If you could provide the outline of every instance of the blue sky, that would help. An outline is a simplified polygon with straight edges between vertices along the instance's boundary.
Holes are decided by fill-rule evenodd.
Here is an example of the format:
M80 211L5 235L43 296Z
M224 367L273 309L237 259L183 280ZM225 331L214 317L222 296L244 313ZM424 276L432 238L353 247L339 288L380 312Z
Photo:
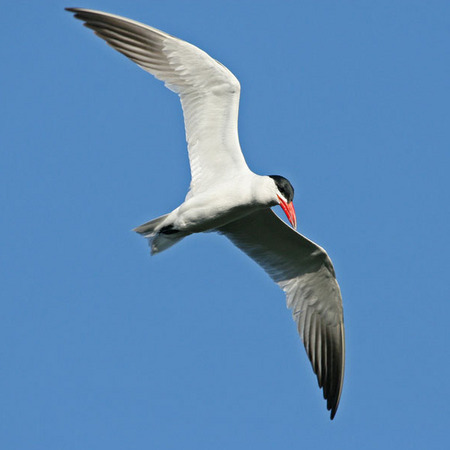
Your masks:
M449 290L448 276L450 180L450 3L446 1L319 1L136 1L96 0L74 5L55 0L6 2L2 6L0 160L0 266L1 304L0 321L1 398L0 443L4 449L239 449L328 448L355 449L444 448L450 423ZM332 423L281 292L258 266L218 235L192 236L161 255L151 258L144 240L129 230L174 208L182 201L190 181L181 110L177 97L160 83L108 47L62 9L66 6L83 6L119 14L147 23L196 44L226 65L241 81L240 140L248 163L256 173L285 175L293 183L299 230L327 249L334 263L343 294L347 345L346 375L340 407Z

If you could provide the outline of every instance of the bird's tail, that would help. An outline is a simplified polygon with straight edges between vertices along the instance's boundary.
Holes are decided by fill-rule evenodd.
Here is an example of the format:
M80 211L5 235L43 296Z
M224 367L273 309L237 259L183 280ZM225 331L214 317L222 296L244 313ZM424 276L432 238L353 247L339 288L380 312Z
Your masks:
M133 230L148 239L148 240L152 255L163 251L170 247L185 237L187 235L176 230L171 225L165 226L161 226L169 214L166 214L143 224L137 227Z

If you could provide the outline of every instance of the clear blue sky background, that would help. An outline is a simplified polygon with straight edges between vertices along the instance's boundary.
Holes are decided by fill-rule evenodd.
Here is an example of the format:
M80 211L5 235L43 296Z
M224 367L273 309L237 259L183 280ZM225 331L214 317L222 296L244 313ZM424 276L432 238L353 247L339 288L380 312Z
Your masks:
M0 446L4 449L285 449L289 448L342 449L446 449L450 419L449 283L450 51L450 1L232 1L220 2L87 0L83 3L16 1L2 2L1 30L0 219L0 379L1 393ZM300 231L326 248L334 262L344 297L347 349L346 377L340 408L332 423L281 292L258 266L218 235L193 236L163 254L150 258L145 240L130 231L134 226L173 209L183 200L190 180L181 111L176 95L106 45L63 10L63 6L85 6L124 15L162 29L198 45L230 68L241 82L240 138L249 166L259 173L282 174L293 182Z

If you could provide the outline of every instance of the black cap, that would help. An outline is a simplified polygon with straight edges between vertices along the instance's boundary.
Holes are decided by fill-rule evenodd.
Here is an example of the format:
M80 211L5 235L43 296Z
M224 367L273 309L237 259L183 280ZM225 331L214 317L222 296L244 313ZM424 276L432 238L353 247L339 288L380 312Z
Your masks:
M294 189L290 182L285 178L281 176L275 175L270 175L268 176L274 180L277 187L281 194L284 196L288 203L292 202L294 197Z

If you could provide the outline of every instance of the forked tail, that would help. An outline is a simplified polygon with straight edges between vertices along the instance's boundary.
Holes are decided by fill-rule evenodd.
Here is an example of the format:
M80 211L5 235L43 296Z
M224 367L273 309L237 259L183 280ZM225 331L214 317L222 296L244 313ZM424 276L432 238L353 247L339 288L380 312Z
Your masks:
M163 251L170 247L185 237L187 235L174 229L171 225L163 226L162 225L169 214L166 214L143 224L137 227L133 230L147 238L150 246L152 255Z

